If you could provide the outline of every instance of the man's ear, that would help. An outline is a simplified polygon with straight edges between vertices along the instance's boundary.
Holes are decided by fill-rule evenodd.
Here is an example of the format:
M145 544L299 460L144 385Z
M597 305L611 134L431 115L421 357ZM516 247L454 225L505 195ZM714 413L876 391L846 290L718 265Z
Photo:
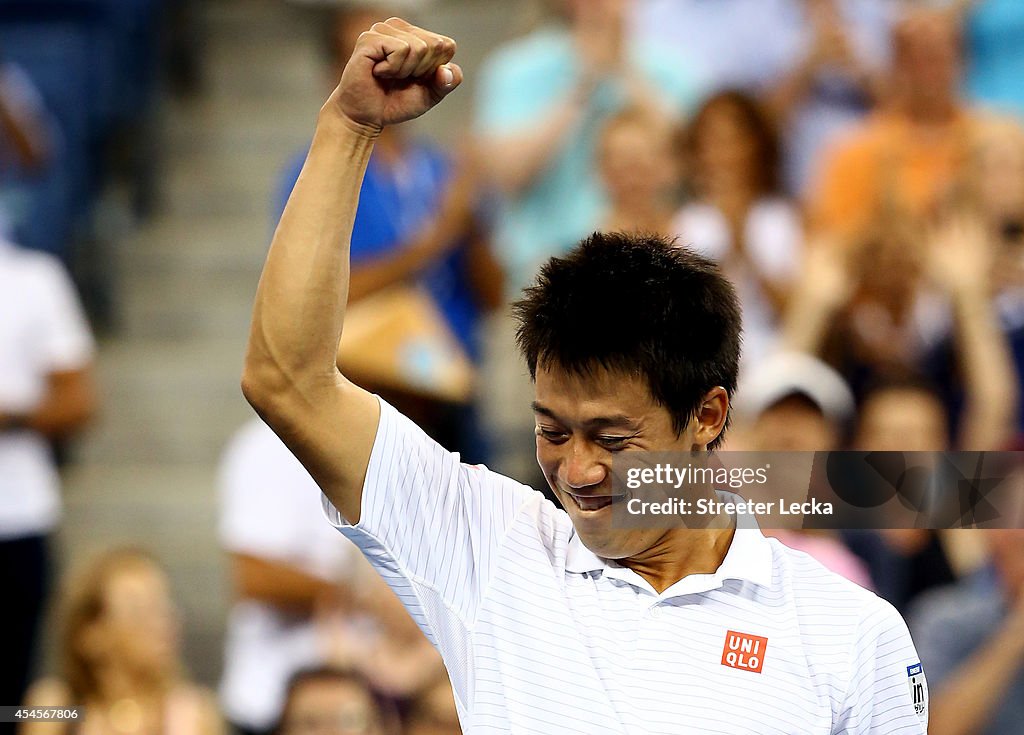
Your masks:
M727 392L722 386L716 386L706 393L695 416L694 451L704 451L721 434L725 426L729 410L729 397Z

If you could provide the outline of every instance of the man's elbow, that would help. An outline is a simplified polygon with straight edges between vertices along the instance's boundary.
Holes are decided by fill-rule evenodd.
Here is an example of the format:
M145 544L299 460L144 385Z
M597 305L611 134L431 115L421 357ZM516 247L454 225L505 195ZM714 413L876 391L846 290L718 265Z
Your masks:
M243 370L240 383L243 395L247 401L258 414L270 423L269 419L280 412L284 397L288 394L288 388L289 382L278 367L265 361L257 360L247 357Z

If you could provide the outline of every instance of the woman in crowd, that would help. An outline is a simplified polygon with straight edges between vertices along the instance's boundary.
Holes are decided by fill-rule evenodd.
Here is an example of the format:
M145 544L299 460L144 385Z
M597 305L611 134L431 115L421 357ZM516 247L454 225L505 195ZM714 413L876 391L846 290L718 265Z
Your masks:
M778 318L787 289L799 269L803 227L797 209L782 196L779 178L779 155L776 134L766 114L753 99L739 92L727 91L710 97L696 114L684 139L684 161L693 197L676 215L673 227L681 242L718 261L737 286L744 311L745 327L744 357L748 362L769 351L775 340Z
M29 707L81 706L81 719L58 723L24 723L19 735L52 735L76 733L86 735L222 735L222 724L211 693L191 683L181 669L180 626L166 573L150 555L137 549L118 549L103 554L75 577L63 598L59 617L63 628L60 642L61 678L40 681L31 688L24 704Z
M671 120L656 108L638 105L626 108L612 116L605 124L599 136L597 153L598 169L606 192L608 206L602 226L604 231L638 231L668 234L672 228L672 218L679 186L679 167L673 156L674 127Z

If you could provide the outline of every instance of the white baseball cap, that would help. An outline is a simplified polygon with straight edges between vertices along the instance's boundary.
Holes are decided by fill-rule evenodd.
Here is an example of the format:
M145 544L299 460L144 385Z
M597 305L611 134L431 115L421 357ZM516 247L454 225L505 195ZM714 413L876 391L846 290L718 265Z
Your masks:
M819 359L808 354L788 351L783 351L746 365L735 396L734 405L738 414L750 418L755 418L772 406L789 396L803 395L813 402L827 419L837 422L847 421L853 414L855 409L854 397L846 382L835 370Z

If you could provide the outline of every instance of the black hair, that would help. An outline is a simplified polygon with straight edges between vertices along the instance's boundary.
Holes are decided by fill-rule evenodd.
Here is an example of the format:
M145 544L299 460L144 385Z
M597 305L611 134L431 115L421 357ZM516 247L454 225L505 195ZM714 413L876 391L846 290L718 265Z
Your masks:
M517 323L517 343L535 380L538 364L584 375L599 367L641 377L646 382L655 401L669 411L677 434L697 415L707 391L721 385L731 398L736 387L741 337L741 312L734 288L711 261L656 234L593 233L565 256L551 258L541 269L536 284L524 290L524 297L512 306ZM725 429L709 447L719 446Z
M394 702L389 699L376 690L364 675L353 669L329 665L322 665L299 670L288 680L284 701L278 722L272 732L276 735L284 734L288 710L297 691L305 685L316 682L335 682L341 684L351 684L363 690L375 707L378 717L385 732L397 732L397 712Z

